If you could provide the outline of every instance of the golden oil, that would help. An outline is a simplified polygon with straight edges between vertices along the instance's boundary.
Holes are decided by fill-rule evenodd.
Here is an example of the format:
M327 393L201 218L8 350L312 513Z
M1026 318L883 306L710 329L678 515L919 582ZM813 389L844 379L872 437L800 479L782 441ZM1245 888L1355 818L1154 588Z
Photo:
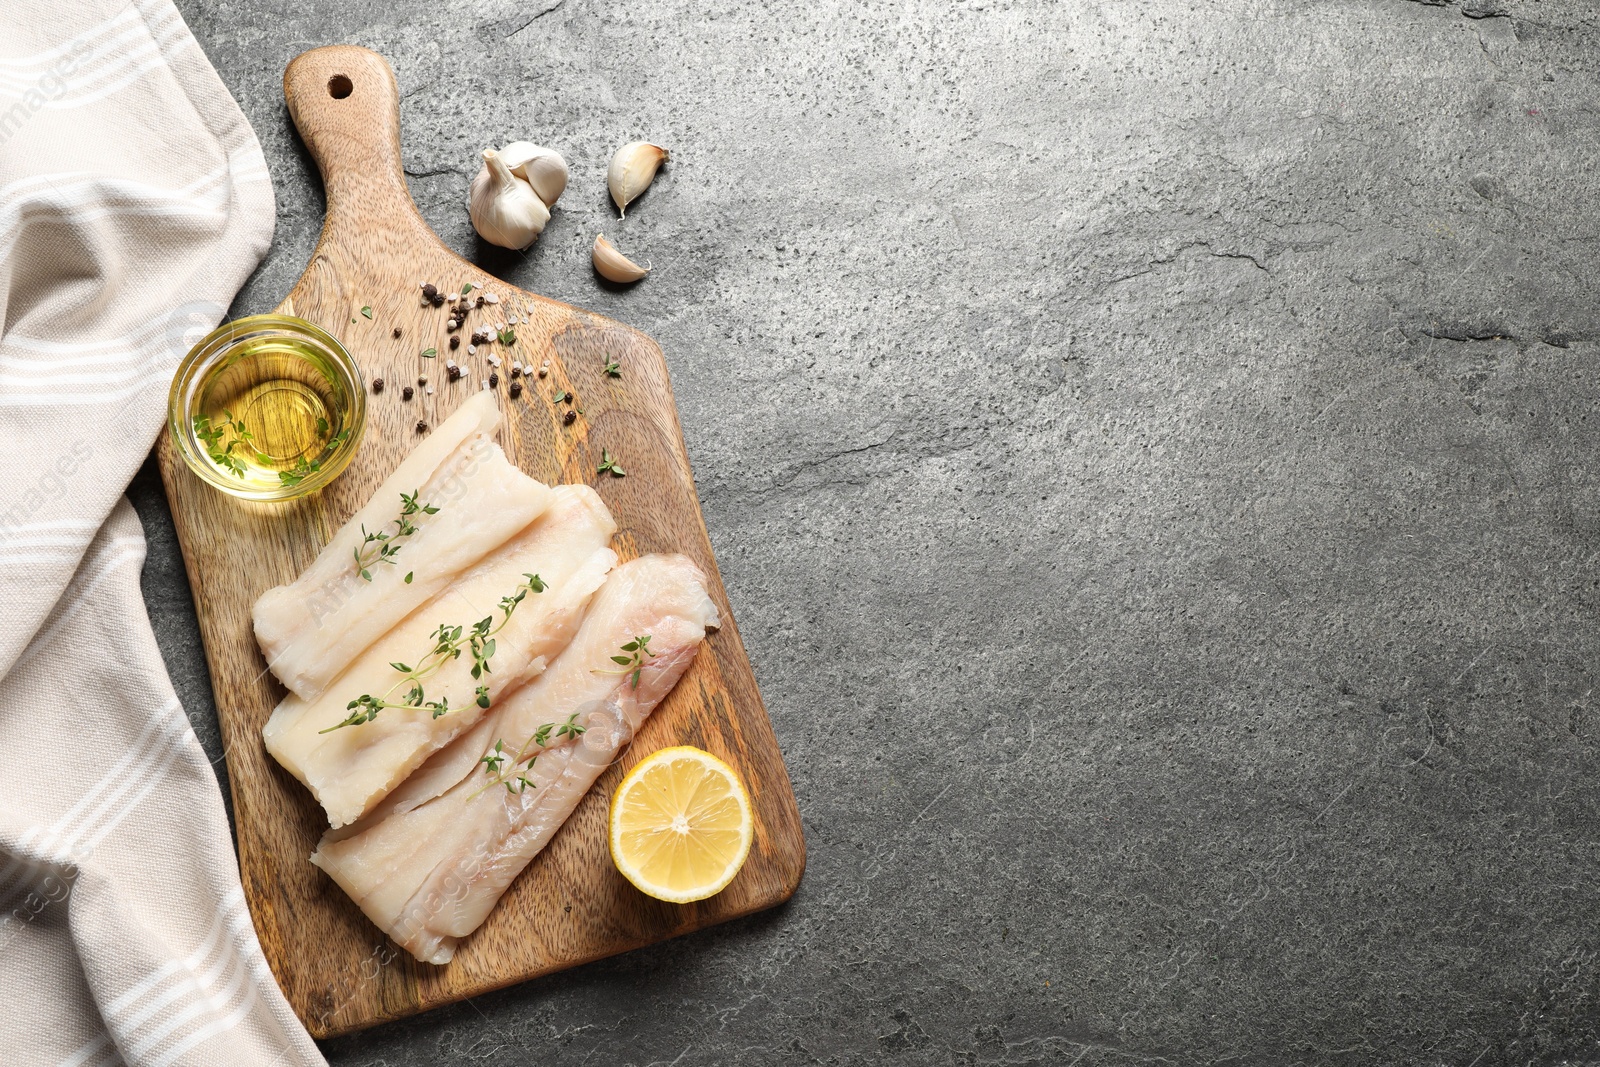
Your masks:
M196 347L175 380L171 418L175 437L190 466L219 489L254 499L284 499L321 486L340 471L356 448L364 420L364 389L354 364L336 340L311 324L281 316L260 316L228 324Z

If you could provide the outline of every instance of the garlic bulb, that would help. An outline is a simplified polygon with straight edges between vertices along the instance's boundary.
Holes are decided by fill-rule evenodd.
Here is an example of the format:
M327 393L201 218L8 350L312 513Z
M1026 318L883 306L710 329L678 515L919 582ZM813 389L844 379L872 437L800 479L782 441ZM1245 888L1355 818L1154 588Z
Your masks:
M529 183L547 207L553 207L566 187L568 180L568 166L563 156L551 149L525 141L518 141L506 145L499 150L499 154L511 172Z
M608 187L621 215L625 216L626 206L644 192L652 182L661 164L670 158L666 149L647 142L632 142L619 148L610 161L607 177Z
M625 256L601 234L596 239L592 252L592 260L595 271L607 280L624 284L638 281L649 273L649 268L637 265Z
M496 151L487 149L482 153L485 164L470 186L468 206L474 228L485 240L502 247L520 250L532 244L542 232L550 217L547 206L529 183L513 174Z

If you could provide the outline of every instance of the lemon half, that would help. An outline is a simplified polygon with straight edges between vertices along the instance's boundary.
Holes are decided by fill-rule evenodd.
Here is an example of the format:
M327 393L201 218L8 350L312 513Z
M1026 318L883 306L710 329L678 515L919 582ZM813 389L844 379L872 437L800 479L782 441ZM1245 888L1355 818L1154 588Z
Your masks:
M617 869L643 893L668 902L685 903L708 898L726 888L744 864L753 838L753 820L749 795L730 765L696 747L680 746L657 751L638 764L617 787L610 810L610 851Z

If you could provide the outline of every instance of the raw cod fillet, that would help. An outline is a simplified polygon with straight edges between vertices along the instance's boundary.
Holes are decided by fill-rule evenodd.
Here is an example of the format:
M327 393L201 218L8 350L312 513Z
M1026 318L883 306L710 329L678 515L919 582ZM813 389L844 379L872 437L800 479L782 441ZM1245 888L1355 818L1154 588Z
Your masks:
M596 492L585 484L554 487L551 507L522 532L481 560L444 592L422 605L365 651L317 698L309 702L291 694L275 709L263 732L268 751L313 792L335 829L359 819L435 752L475 725L486 713L475 702L476 687L485 685L491 702L542 672L574 636L590 600L617 559L607 545L617 526ZM400 703L410 686L392 664L399 662L417 668L434 644L434 633L441 624L470 626L486 616L501 624L500 599L513 594L531 572L538 575L548 588L526 595L497 634L488 672L479 680L471 678L471 656L465 651L423 681L427 700L443 700L454 710L436 718L428 708L386 708L373 721L322 732L347 718L349 701L365 693Z
M562 725L573 715L585 731L575 740L551 735L527 774L534 784L517 794L492 783L476 760L485 753L482 744L471 752L476 769L436 798L323 838L311 861L331 875L374 922L422 962L450 961L459 942L481 924L509 885L549 841L691 663L707 630L718 627L718 614L705 589L705 576L691 560L678 555L651 555L616 568L594 599L576 638L543 676L514 694L492 712L493 734L512 752L525 745L543 724ZM612 660L622 645L647 634L656 657L647 660L637 683Z
M264 592L253 607L255 634L271 671L299 698L312 700L367 647L413 610L445 588L455 577L529 524L549 506L552 490L513 467L488 434L500 423L493 396L484 390L470 399L402 462L360 511L343 526L296 581ZM420 503L436 506L439 512L412 516L417 532L392 542L399 547L393 563L370 565L371 581L361 578L354 557L366 531L394 533L404 494L415 492Z

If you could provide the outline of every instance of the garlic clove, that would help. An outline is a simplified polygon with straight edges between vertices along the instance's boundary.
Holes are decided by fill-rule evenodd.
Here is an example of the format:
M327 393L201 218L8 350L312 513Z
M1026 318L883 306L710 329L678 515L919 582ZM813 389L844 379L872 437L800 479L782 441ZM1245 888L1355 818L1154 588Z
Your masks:
M633 142L623 146L616 151L610 162L607 175L608 187L621 215L625 216L626 206L639 196L649 187L662 163L669 161L669 154L663 147L647 142Z
M601 234L596 239L592 253L592 260L595 271L609 281L625 284L635 282L645 277L649 272L649 268L641 267L627 258Z
M527 181L547 207L553 207L567 185L569 173L567 163L561 155L553 150L530 142L518 141L506 145L498 151L510 172Z
M528 247L542 232L550 217L548 207L527 181L513 174L499 154L491 148L483 151L484 164L469 188L468 208L475 229L484 239L499 246L519 250Z

